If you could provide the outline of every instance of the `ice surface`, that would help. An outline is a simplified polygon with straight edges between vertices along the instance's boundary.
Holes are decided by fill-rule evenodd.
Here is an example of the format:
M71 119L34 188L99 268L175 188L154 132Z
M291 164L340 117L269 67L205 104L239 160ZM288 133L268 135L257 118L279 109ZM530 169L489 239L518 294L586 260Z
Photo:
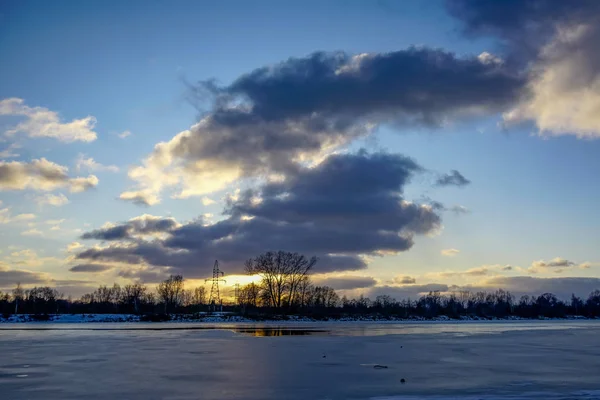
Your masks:
M3 324L0 328L0 398L5 399L295 399L322 399L435 400L600 399L600 321L583 321L574 323L549 322L396 324L327 323L310 325L331 333L302 336L254 337L229 330L197 330L180 329L200 324ZM78 330L74 328L109 326L111 330ZM284 324L288 328L311 328L308 324ZM386 365L386 369L374 369L371 364ZM148 330L164 327L179 329ZM253 325L239 324L245 328Z

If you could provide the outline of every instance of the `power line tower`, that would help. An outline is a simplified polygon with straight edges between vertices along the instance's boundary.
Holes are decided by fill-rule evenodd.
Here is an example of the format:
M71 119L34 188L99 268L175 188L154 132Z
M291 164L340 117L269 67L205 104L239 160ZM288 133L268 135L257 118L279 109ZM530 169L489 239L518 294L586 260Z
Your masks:
M211 279L206 279L205 282L211 281L212 283L209 301L210 307L212 311L216 311L217 307L219 307L222 312L222 302L220 296L219 286L219 282L225 283L226 281L220 278L225 275L219 268L218 260L215 260L213 271L213 275Z

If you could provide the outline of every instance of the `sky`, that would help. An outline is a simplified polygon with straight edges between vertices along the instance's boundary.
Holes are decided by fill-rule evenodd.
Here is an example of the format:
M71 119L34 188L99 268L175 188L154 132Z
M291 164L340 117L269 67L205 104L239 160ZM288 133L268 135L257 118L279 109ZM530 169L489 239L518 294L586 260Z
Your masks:
M585 295L600 287L599 214L596 207L600 192L600 62L595 45L600 37L600 6L596 1L521 0L493 1L252 1L3 1L0 9L0 290L10 290L18 281L25 287L49 285L76 297L102 284L142 282L152 286L170 274L183 274L192 285L201 285L218 259L230 285L249 282L243 275L243 261L269 250L294 251L319 258L312 280L334 287L347 296L389 294L400 299L431 291L511 289L515 294Z

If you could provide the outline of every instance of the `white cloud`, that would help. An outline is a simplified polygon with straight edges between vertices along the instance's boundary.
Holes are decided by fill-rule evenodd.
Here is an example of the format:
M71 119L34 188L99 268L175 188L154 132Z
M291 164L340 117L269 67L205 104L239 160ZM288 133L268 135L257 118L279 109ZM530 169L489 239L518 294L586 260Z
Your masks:
M71 192L80 192L95 187L98 183L98 178L94 176L70 178L68 175L68 168L43 158L39 158L29 162L11 161L13 162L0 161L0 190L23 190L28 189L42 191L50 191L67 186Z
M52 194L47 194L40 196L36 197L36 202L41 205L49 205L53 206L58 207L65 205L69 203L69 200L64 194L60 193L56 195Z
M441 250L441 254L445 256L453 256L457 255L460 251L460 250L452 248L448 248L450 249L445 249Z
M0 101L0 115L24 117L24 120L5 132L8 136L23 133L30 137L47 137L56 139L65 142L72 142L77 141L90 142L96 140L97 135L94 131L96 120L93 116L89 116L79 119L75 119L69 122L62 122L59 114L44 107L31 107L26 105L23 99L17 98L8 98Z
M208 197L204 196L201 200L201 201L204 206L208 206L212 204L216 203L214 200Z
M29 230L21 232L21 235L26 236L42 236L43 234L44 233L39 230L34 228Z
M37 215L30 213L24 213L13 216L11 215L10 208L0 209L0 224L5 224L14 222L18 222L30 220L35 219Z
M562 273L573 268L578 267L581 269L586 269L591 267L591 263L587 262L581 264L559 257L553 259L548 261L542 260L534 261L531 265L526 271L533 274L540 273L550 272L558 274Z
M488 52L483 52L477 56L478 59L481 63L486 64L502 64L503 60L497 56Z
M484 276L489 274L492 272L490 266L484 266L473 268L463 271L451 271L435 272L424 274L428 277L434 279L440 279L457 278L466 279L474 277Z
M13 151L17 149L22 147L18 144L14 143L12 144L11 144L6 148L4 150L0 151L0 159L14 158L19 156L21 155Z
M82 192L97 186L99 182L98 178L94 175L90 175L86 178L82 177L74 178L70 179L69 183L70 183L69 191L72 193L77 193Z
M92 157L86 159L84 154L79 154L79 155L76 161L76 170L79 171L85 170L90 171L101 171L116 172L120 171L118 167L114 165L104 165L95 161Z
M84 245L76 241L74 242L73 242L68 245L67 244L66 251L68 252L72 252L83 247L84 247Z
M212 116L208 116L190 128L177 134L169 141L156 144L152 153L143 160L142 164L130 169L128 175L136 184L135 188L124 193L121 199L134 201L139 204L145 204L134 194L144 193L147 198L150 194L158 203L161 192L171 189L175 191L170 197L177 199L206 195L223 189L240 178L262 176L266 173L272 173L283 164L294 162L310 164L320 161L328 154L357 137L363 136L374 127L367 128L362 125L343 132L324 124L322 130L310 133L316 143L308 148L294 146L271 149L266 145L264 135L280 138L296 143L304 141L308 131L320 125L311 121L260 121L254 120L242 125L225 126Z
M118 134L118 137L122 139L124 139L132 134L129 130L127 130L123 131L124 132Z
M600 59L597 55L597 44L600 37L600 26L579 25L574 27L559 29L553 41L541 50L541 61L532 69L532 78L529 88L532 95L524 102L504 115L504 125L509 126L531 120L536 124L540 135L575 135L582 138L600 138L600 72Z

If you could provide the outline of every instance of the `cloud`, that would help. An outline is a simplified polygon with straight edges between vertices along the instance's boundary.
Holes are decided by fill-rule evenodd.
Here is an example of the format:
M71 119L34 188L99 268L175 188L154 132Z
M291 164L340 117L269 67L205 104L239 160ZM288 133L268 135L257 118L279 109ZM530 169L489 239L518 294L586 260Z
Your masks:
M132 134L129 130L126 130L118 134L118 137L122 139L124 139Z
M535 261L532 264L533 267L540 268L567 267L569 267L575 265L575 263L571 261L558 257L547 262L543 260Z
M488 266L483 266L479 267L473 268L463 271L449 271L429 273L425 275L432 278L437 279L444 278L442 279L455 278L461 278L478 277L482 276L487 275L491 272L491 268Z
M83 192L96 187L99 181L97 177L93 175L91 175L86 178L81 177L75 178L70 179L69 183L70 185L69 189L71 193L76 193Z
M157 233L166 233L180 226L172 217L162 217L145 214L138 217L133 218L124 224L118 225L112 225L85 233L80 237L83 239L93 239L106 241L110 241L132 239L145 235L151 235Z
M413 47L405 50L386 53L367 53L352 56L344 53L330 53L318 52L304 58L291 58L277 65L260 68L240 77L228 87L215 87L212 82L205 83L204 89L215 93L220 105L242 98L250 100L253 114L269 120L278 120L320 113L333 118L353 118L376 114L395 119L407 119L427 124L436 124L449 115L474 112L478 107L484 110L498 110L512 102L523 84L519 78L509 74L498 65L482 62L476 57L457 58L454 54L435 49Z
M104 272L113 268L114 267L110 265L100 264L79 264L70 268L69 271L74 272L86 272L91 273Z
M4 208L0 210L0 224L5 224L9 223L26 221L31 220L36 218L36 215L31 213L24 213L13 216L11 215L10 208Z
M46 282L48 278L47 274L39 272L27 271L28 270L11 269L4 265L0 264L0 287L14 287L18 283L25 284L37 284Z
M460 172L456 170L452 170L450 174L445 174L440 176L436 181L436 186L459 186L457 187L465 186L471 183L471 181L464 177Z
M414 236L432 234L441 228L440 216L430 207L406 201L402 196L403 188L413 175L422 170L414 161L403 156L383 153L370 154L361 151L354 154L334 154L314 167L299 167L289 172L284 181L267 182L258 189L241 192L237 197L228 199L225 214L226 218L211 224L201 218L174 228L172 224L160 228L165 237L148 241L133 237L138 231L129 222L86 233L82 237L116 242L108 246L89 249L78 254L78 259L102 262L122 262L132 264L144 264L160 268L170 267L187 275L206 276L207 269L198 270L198 260L219 260L228 273L241 272L244 260L268 250L296 251L319 257L318 272L353 270L366 268L365 255L407 251L414 245Z
M85 155L80 153L76 161L76 170L79 171L85 170L90 171L101 171L116 172L120 171L118 167L114 165L104 165L95 161L93 158L85 158Z
M416 283L416 279L412 277L408 276L399 276L394 278L394 283L406 285L404 284L414 284Z
M43 236L43 232L42 232L39 230L34 228L26 231L21 232L21 235L24 236Z
M123 200L139 200L130 193L142 192L158 197L163 190L174 190L173 198L182 198L203 195L223 189L229 184L241 178L287 173L301 163L315 163L334 150L368 134L382 124L416 124L432 127L442 125L450 119L505 110L519 95L523 82L521 78L508 73L502 65L482 61L476 57L458 58L452 53L426 48L412 48L395 52L354 55L320 52L301 58L291 58L276 65L260 68L241 76L228 86L218 87L213 81L203 82L194 88L202 100L212 99L212 107L200 122L166 142L158 143L151 154L139 165L129 170L129 176L137 185Z
M53 206L58 207L65 205L69 203L69 199L62 193L58 193L57 195L51 194L47 194L36 197L36 202L41 205L49 205Z
M453 256L457 255L460 251L460 250L452 248L448 249L445 249L441 250L441 254L445 256Z
M130 191L128 192L124 192L120 194L119 198L120 200L129 201L137 205L144 206L151 206L160 202L156 195L149 192L139 191Z
M66 247L66 251L70 253L74 252L74 251L84 247L84 245L76 241L71 243Z
M49 225L59 225L66 221L66 219L59 219L57 220L46 220L45 223Z
M317 278L313 279L315 285L323 286L327 286L331 287L336 290L347 290L352 289L365 288L375 286L377 282L374 278L365 276L342 276L338 277L333 277Z
M44 158L40 158L27 162L11 161L13 162L0 161L0 190L23 190L28 189L40 191L51 191L60 188L66 187L72 192L79 192L87 190L94 187L98 184L97 176L91 175L84 177L69 178L68 173L68 168L52 162Z
M123 278L128 279L134 280L139 282L148 284L160 282L168 277L169 273L165 271L152 270L142 266L143 267L137 267L119 270L118 275Z
M21 155L13 151L22 147L20 145L16 143L13 143L4 149L4 150L0 151L0 159L14 158L19 156Z
M575 267L579 266L579 268L584 269L589 268L590 263L583 263L579 265L575 262L559 257L553 259L548 261L542 260L534 261L531 265L526 271L533 274L543 272L563 273L564 272Z
M55 112L43 107L31 107L26 105L23 99L17 98L7 98L0 101L0 116L14 116L24 118L24 120L4 133L10 136L20 133L24 134L30 137L44 137L53 138L65 142L72 142L77 141L90 142L96 140L97 134L93 130L97 120L91 116L80 119L75 119L69 122L62 122L57 112Z
M463 21L466 32L471 35L496 36L507 51L510 63L521 68L528 76L527 93L515 107L504 114L504 126L509 126L531 120L537 127L541 135L575 135L579 137L600 138L600 58L597 51L597 44L600 39L600 3L595 0L570 2L541 0L533 1L516 1L507 6L503 2L485 1L449 0L450 11Z
M201 201L204 206L208 206L214 204L215 202L214 200L206 196L202 198Z

